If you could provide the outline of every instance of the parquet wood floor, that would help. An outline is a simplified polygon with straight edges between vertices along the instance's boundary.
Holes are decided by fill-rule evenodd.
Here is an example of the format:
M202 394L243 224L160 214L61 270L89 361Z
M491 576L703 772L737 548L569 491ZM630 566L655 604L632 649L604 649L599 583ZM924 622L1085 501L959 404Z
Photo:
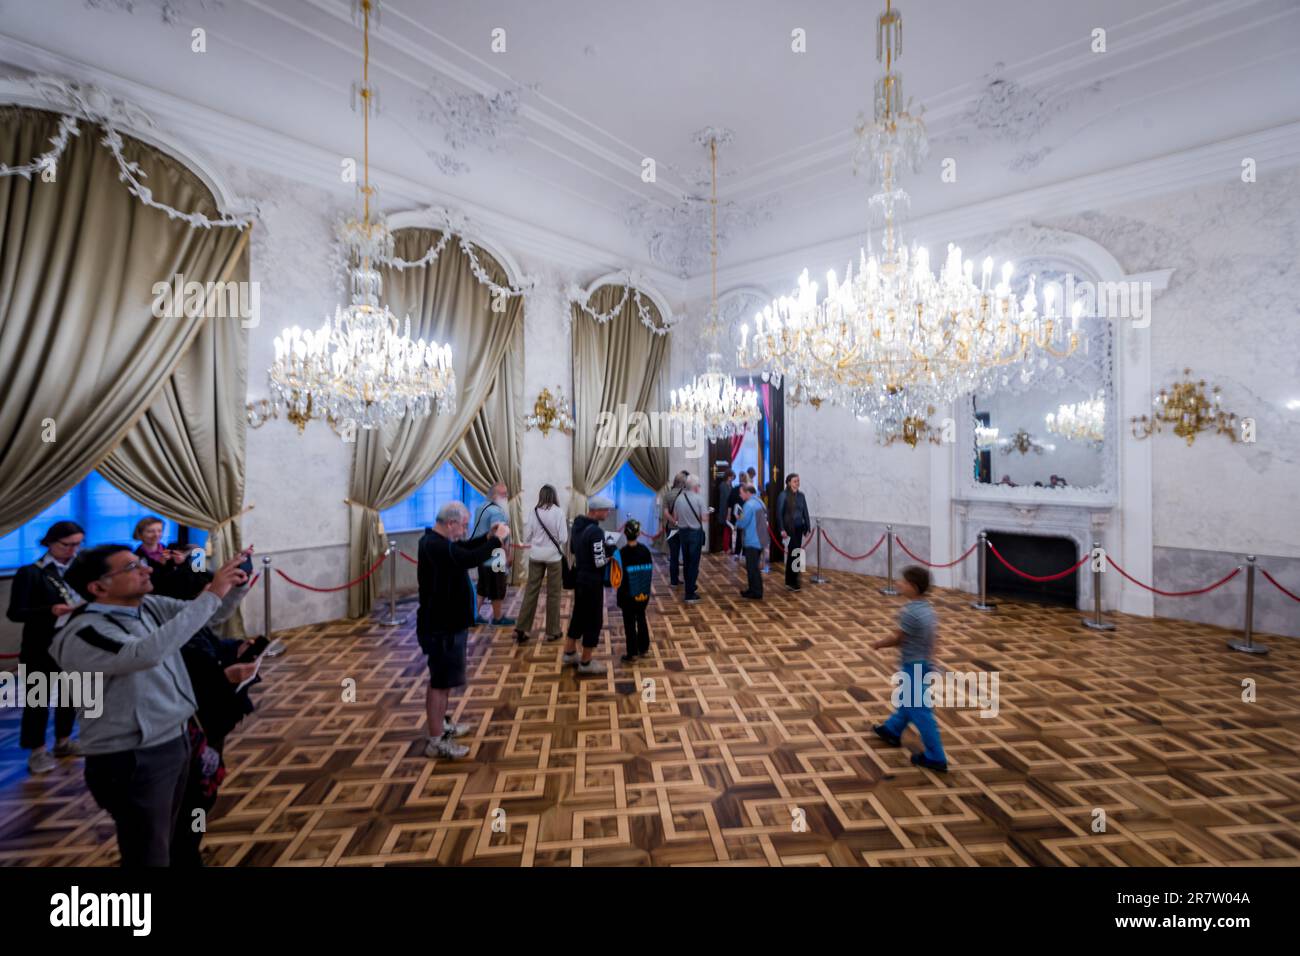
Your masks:
M658 573L651 612L652 657L631 667L616 662L624 648L621 621L610 599L600 655L613 664L609 676L580 678L560 663L561 645L534 641L517 649L508 628L471 631L469 687L454 701L459 719L476 725L463 762L434 761L423 756L423 697L427 672L411 628L342 621L286 632L289 652L265 665L255 713L229 741L227 778L204 847L212 865L730 865L1012 866L1297 864L1300 852L1300 642L1271 638L1272 654L1260 659L1228 651L1226 631L1198 624L1115 616L1121 629L1104 635L1081 628L1075 611L1004 602L992 616L975 612L964 593L935 592L941 624L941 663L955 670L998 670L1001 700L996 718L966 708L937 712L953 772L940 777L907 761L920 744L910 729L901 750L887 748L869 729L887 715L896 651L874 652L867 643L891 629L901 599L878 595L879 579L828 572L829 583L791 594L770 574L764 603L740 600L738 567L722 555L705 558L702 604L685 607ZM108 865L117 860L111 824L85 791L79 762L68 761L46 778L30 778L17 743L17 713L0 711L0 865ZM343 702L343 680L356 679L357 702ZM1246 679L1255 681L1255 702L1242 700ZM1093 832L1097 809L1105 811L1106 831ZM654 701L643 697L644 680L653 681ZM411 621L413 601L398 608Z

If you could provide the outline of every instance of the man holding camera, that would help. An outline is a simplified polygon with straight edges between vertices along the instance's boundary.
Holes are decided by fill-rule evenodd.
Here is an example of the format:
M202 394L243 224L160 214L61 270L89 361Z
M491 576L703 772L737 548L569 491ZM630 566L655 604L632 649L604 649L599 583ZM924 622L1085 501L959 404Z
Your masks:
M211 584L190 602L152 594L151 566L125 545L104 545L81 552L64 578L88 603L76 611L52 643L51 654L65 672L102 673L105 678L100 716L81 715L81 746L86 755L85 780L94 800L114 818L122 867L169 866L173 831L187 782L191 756L188 724L197 709L195 696L180 650L203 626L220 624L232 614L247 592L248 573L239 566L247 562L252 548L238 554L214 572Z

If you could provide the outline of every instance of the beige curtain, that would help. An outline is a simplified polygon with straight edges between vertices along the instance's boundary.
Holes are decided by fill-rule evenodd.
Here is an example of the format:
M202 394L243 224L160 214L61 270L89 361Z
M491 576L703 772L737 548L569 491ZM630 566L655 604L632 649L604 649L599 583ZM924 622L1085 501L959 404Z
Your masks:
M666 445L640 446L632 450L629 461L634 472L641 481L657 494L667 488L669 481L669 454ZM648 396L646 412L658 411L662 413L668 411L667 404L663 400L663 390L662 377L657 377Z
M236 317L209 317L150 408L98 469L109 481L140 503L185 525L208 530L210 562L215 567L242 547L238 520L244 501L247 373L247 332ZM222 281L247 282L250 274L246 245Z
M510 490L509 513L513 536L518 537L523 528L522 495L522 430L518 410L523 407L523 322L519 321L514 338L502 359L496 379L478 414L451 456L452 464L470 484L486 495L497 481L504 481ZM518 584L528 568L525 561L516 559L512 566L512 580Z
M386 300L397 317L410 316L413 336L451 344L459 397L456 413L406 420L382 429L358 430L350 486L350 577L356 577L368 570L383 553L387 541L378 513L409 496L449 458L476 421L496 382L509 348L519 348L524 308L521 297L504 298L505 311L494 312L491 291L474 276L469 258L453 240L430 267L403 270L383 269ZM396 255L409 260L419 258L441 235L428 229L408 229L396 233ZM356 618L369 612L380 590L378 574L365 584L349 590L349 615ZM508 283L504 270L491 256L478 249L478 260L497 284ZM497 445L497 465L508 469L511 453L518 471L518 452L506 453ZM485 455L475 454L485 474L490 474ZM504 435L496 440L511 445Z
M58 162L55 181L0 176L0 379L4 384L4 401L0 405L0 536L12 530L57 500L101 463L155 403L203 325L202 317L153 317L153 285L177 274L201 283L235 275L247 242L247 231L196 228L145 206L125 189L111 153L99 143L103 131L84 122ZM156 199L175 208L217 214L211 192L175 159L125 136L123 155L139 164ZM0 162L17 166L46 151L60 116L39 110L0 108Z
M631 448L630 440L636 424L630 420L633 412L661 411L660 377L668 351L668 335L656 335L641 322L635 301L630 295L622 310L607 323L599 323L586 314L576 302L573 306L573 366L575 405L575 427L572 464L573 488L568 512L572 515L585 511L587 499L606 485L631 456L638 475L647 480L642 471L660 487L667 482L667 449ZM608 312L624 294L623 286L608 285L597 289L587 304L595 312ZM629 421L625 434L613 436L615 440L602 442L600 425L603 413L619 421L619 406L625 404ZM655 324L663 321L657 309L642 297Z

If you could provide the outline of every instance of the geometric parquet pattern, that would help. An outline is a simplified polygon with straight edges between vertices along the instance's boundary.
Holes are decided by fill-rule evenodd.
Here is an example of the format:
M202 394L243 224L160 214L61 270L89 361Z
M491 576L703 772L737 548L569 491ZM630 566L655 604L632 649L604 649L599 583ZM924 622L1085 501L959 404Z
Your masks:
M971 610L969 594L936 590L943 667L1000 672L1000 712L989 719L974 709L937 711L952 772L941 777L907 762L920 743L909 729L902 749L887 748L869 729L887 715L896 651L873 652L867 643L892 630L900 599L877 594L881 580L827 571L829 583L787 593L778 570L766 577L766 601L741 601L738 567L724 556L705 556L701 604L684 606L659 567L650 615L652 657L632 667L621 665L622 623L610 599L601 650L611 673L582 679L560 664L561 644L514 645L509 628L471 631L469 685L454 701L458 719L475 724L464 761L432 761L423 755L423 698L427 672L410 624L387 629L374 622L339 622L286 631L287 654L266 663L254 713L227 742L228 774L204 844L209 865L344 866L814 865L973 866L1296 865L1300 860L1300 642L1273 637L1267 658L1228 651L1228 631L1204 625L1115 615L1119 630L1103 634L1079 627L1077 611L1004 602L993 615ZM14 712L0 712L0 865L109 865L117 862L111 824L85 791L78 761L39 779L27 774ZM356 680L357 702L343 702L343 680ZM1106 811L1106 831L1092 832L1096 808ZM1241 700L1246 678L1255 681L1256 702ZM645 679L653 681L654 701L642 698ZM406 601L399 616L412 620L415 603ZM795 832L795 810L802 811L805 832Z

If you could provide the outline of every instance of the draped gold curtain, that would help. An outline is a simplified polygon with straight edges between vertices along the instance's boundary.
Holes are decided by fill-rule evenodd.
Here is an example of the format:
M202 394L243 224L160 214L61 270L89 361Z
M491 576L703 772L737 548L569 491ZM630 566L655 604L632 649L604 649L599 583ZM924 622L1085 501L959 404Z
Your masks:
M668 458L666 447L631 447L631 439L635 426L633 412L664 412L660 380L668 349L668 335L656 335L641 322L635 301L631 295L620 312L607 323L597 323L576 304L572 305L572 327L575 416L572 469L573 491L568 509L571 515L585 511L587 499L606 485L630 457L639 477L656 490L667 483ZM595 290L587 305L596 312L606 312L615 307L624 294L623 286L609 285ZM629 424L622 436L600 426L603 415L608 414L616 423L626 418ZM648 313L657 325L663 320L653 303L646 302ZM626 405L626 416L619 416L619 405Z
M452 464L470 484L484 494L489 494L492 484L504 480L511 491L508 510L513 534L518 535L523 527L522 498L522 428L519 422L519 410L523 403L523 360L522 341L523 325L520 321L514 342L503 357L497 378L480 410L451 457ZM514 561L511 578L518 584L526 567L524 561Z
M244 502L247 371L247 333L238 317L209 317L150 407L98 469L109 481L140 503L183 524L209 531L210 564L218 565L242 547L238 520ZM249 265L246 245L222 281L248 281Z
M5 392L0 408L0 536L29 520L102 464L135 497L171 516L206 528L235 514L242 499L244 382L241 376L226 380L230 362L246 367L239 320L153 316L155 282L247 280L247 230L196 228L140 203L120 182L114 157L99 142L103 131L84 122L58 161L55 181L0 176L0 376ZM125 159L138 163L156 200L174 207L213 216L218 212L209 190L178 161L143 143L124 136ZM20 108L0 108L0 162L17 166L46 151L59 123L59 114ZM224 535L223 548L232 546L234 530ZM204 343L193 357L187 354L196 340ZM121 454L105 462L121 442ZM237 424L228 416L238 405Z
M459 397L455 413L405 420L378 430L358 430L350 484L350 578L366 572L383 553L387 541L378 513L411 495L456 451L473 427L475 433L461 462L489 485L499 477L518 490L519 442L514 423L518 405L503 411L512 390L520 388L522 376L509 371L503 383L500 378L509 350L522 350L523 304L521 297L504 298L504 311L494 311L491 291L474 276L469 258L453 240L430 266L402 271L383 268L386 300L399 319L410 315L413 337L451 344ZM408 228L395 233L396 255L409 260L419 258L441 237L439 231ZM349 615L356 618L369 612L379 592L378 574L363 585L349 589ZM496 284L509 284L504 269L489 255L478 249L478 260ZM489 404L495 388L502 396Z

